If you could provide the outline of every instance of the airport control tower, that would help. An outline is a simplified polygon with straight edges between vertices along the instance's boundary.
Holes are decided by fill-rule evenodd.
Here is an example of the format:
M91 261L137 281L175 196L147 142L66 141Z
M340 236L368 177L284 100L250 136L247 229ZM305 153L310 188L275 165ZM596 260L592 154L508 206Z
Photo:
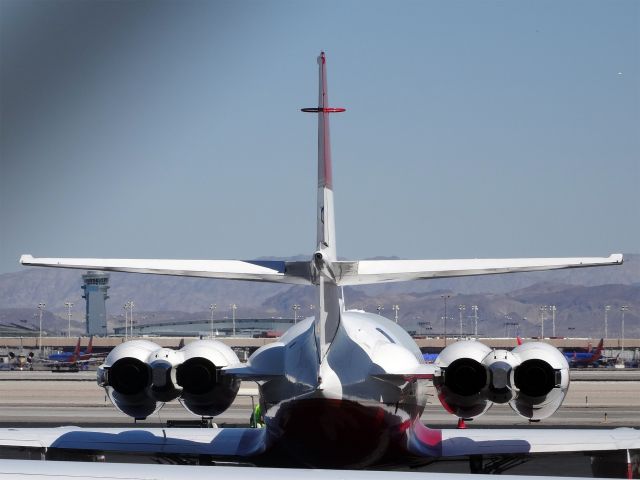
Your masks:
M82 276L84 283L81 288L85 291L83 296L86 300L86 334L91 335L106 336L107 332L106 301L109 297L107 294L109 277L108 273L93 271L89 271Z

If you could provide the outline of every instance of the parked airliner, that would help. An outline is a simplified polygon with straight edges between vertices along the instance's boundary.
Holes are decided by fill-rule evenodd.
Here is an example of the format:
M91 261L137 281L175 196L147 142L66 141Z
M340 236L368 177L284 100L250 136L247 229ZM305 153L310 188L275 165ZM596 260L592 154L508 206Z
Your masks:
M0 430L0 445L44 448L47 455L56 450L101 452L120 451L165 454L188 454L210 459L243 460L256 464L272 464L278 458L284 465L355 468L408 463L447 456L473 456L481 472L483 455L573 451L601 451L640 448L640 434L636 429L599 431L597 435L585 431L525 429L494 430L440 430L427 428L420 420L427 400L427 383L433 380L443 407L460 418L473 418L485 412L494 403L509 404L517 414L535 421L553 414L563 400L569 384L568 364L563 354L544 342L529 342L510 350L491 350L479 342L461 341L449 345L432 365L427 365L414 341L401 326L376 314L347 309L343 286L447 277L622 264L622 255L582 258L415 260L337 260L333 183L328 116L345 110L330 106L327 95L326 56L319 54L319 93L317 106L302 109L318 116L317 242L307 261L169 260L123 259L77 259L20 257L23 265L174 275L312 285L316 288L315 316L294 324L277 342L259 348L244 365L230 348L215 340L202 340L187 344L178 351L160 347L149 340L133 340L115 347L98 371L98 384L103 387L116 408L135 419L144 419L175 399L196 416L215 417L231 405L243 380L257 381L266 428L174 429L24 429ZM86 464L83 472L98 471L99 465ZM271 474L257 470L250 476L266 478ZM355 478L359 472L342 473L341 478Z
M48 358L49 362L45 365L59 371L62 368L69 368L75 370L88 367L90 363L98 362L99 360L93 353L93 336L91 336L86 351L81 351L81 337L79 337L75 348L73 352L60 352L52 353Z
M563 353L567 359L571 368L572 367L597 366L602 358L604 339L601 338L594 352L590 344L590 346L587 352L570 351L564 351Z

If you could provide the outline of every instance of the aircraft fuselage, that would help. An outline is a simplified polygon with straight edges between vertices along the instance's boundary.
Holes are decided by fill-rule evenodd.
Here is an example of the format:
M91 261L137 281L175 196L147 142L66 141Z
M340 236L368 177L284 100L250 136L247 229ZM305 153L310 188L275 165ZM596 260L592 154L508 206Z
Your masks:
M265 423L269 440L303 463L312 466L353 466L374 464L392 448L400 446L404 440L404 434L412 423L421 416L427 399L426 380L403 378L393 372L406 371L407 367L424 363L417 345L401 327L378 315L363 312L349 311L342 313L340 326L327 354L318 367L304 357L314 350L307 347L315 341L313 319L309 318L292 327L281 339L281 360L286 366L287 375L260 382L261 401L265 412ZM254 356L265 358L259 349Z

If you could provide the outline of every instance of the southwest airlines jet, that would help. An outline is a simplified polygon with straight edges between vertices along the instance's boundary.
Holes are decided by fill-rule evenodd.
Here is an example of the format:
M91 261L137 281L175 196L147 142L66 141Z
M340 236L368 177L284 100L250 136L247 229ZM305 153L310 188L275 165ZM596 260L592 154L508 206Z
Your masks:
M328 116L345 110L330 106L327 94L326 59L323 52L319 57L319 93L317 106L302 110L318 116L317 242L306 261L103 259L36 258L25 254L20 261L25 265L258 281L314 286L316 291L316 315L294 325L277 341L258 349L244 364L229 347L215 340L197 340L178 350L163 348L147 340L133 340L115 347L98 370L97 380L119 412L140 420L153 415L167 402L176 400L197 417L214 417L230 407L243 380L257 381L265 428L98 429L69 427L53 429L0 429L0 445L36 450L45 456L69 452L121 452L166 455L189 455L213 461L238 461L261 465L352 469L430 461L443 457L466 456L475 459L475 472L483 472L483 457L546 452L599 452L640 449L640 431L633 429L596 430L490 429L430 429L421 422L429 382L433 382L444 409L464 420L484 414L494 403L509 404L516 415L535 421L550 416L560 405L569 387L569 366L563 353L543 342L524 343L510 351L490 349L479 342L459 341L445 348L434 364L426 364L416 344L403 328L379 315L346 309L343 286L449 277L622 264L622 254L601 258L476 259L435 260L337 260L334 199ZM337 475L328 471L301 473L290 470L277 478L292 476L324 479ZM104 467L89 463L75 467L64 467L87 476L93 472L109 473ZM173 468L156 467L153 478L174 478ZM256 469L246 474L256 478L274 477L275 471ZM351 470L339 473L339 478L358 479L364 473ZM211 466L210 477L226 478L227 472ZM8 463L3 466L20 472L20 463ZM23 471L39 468L31 463L23 463ZM183 476L196 476L185 466Z
M598 366L602 358L604 338L601 338L595 350L592 349L590 344L588 352L568 351L563 352L570 366L571 367Z
M79 337L75 348L73 352L57 352L50 355L49 354L47 366L55 370L60 370L61 368L68 369L77 370L81 368L88 368L89 363L92 363L100 361L98 357L94 356L93 351L93 336L91 336L86 351L80 351L81 337Z

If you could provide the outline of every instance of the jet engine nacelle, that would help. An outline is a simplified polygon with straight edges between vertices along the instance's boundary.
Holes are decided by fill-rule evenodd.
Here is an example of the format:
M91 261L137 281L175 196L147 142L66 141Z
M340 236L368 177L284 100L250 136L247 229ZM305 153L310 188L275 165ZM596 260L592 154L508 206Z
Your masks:
M240 385L240 381L237 377L222 373L221 368L240 362L238 357L232 349L222 342L211 340L200 340L188 344L179 351L183 357L183 362L176 368L176 381L182 390L180 401L185 408L194 415L205 416L215 416L228 409L237 395Z
M491 349L480 342L470 341L465 341L452 344L444 349L436 360L435 365L440 368L440 374L433 379L440 402L447 411L461 418L475 418L488 410L492 403L484 394L488 381L488 373L486 368L482 363L485 357L491 353Z
M201 416L215 416L227 409L235 399L240 385L240 380L231 375L226 375L221 372L222 368L240 361L232 349L219 341L201 340L189 344L178 351L168 348L162 348L155 343L144 340L134 340L118 345L108 356L105 362L98 370L98 384L104 387L111 401L118 410L137 419L144 419L162 407L164 403L178 398L184 407L193 414Z
M549 416L554 413L563 401L569 385L568 364L563 354L550 345L540 342L533 342L520 345L510 352L505 350L493 350L478 341L464 341L455 343L442 350L435 363L440 369L440 375L433 378L440 401L447 411L461 418L474 418L486 412L493 403L508 403L517 414L532 420L538 420Z
M153 352L160 350L159 346L152 342L144 340L134 340L117 345L108 355L103 365L98 368L97 381L100 386L104 387L110 400L117 409L123 413L137 419L144 419L159 409L163 403L158 404L157 400L149 395L152 375L152 369L147 361Z
M565 397L569 386L569 365L564 355L551 345L541 342L532 342L522 344L514 349L512 353L520 358L520 364L514 374L514 384L518 392L517 397L510 401L510 405L519 415L532 420L538 420L549 417L559 408Z

